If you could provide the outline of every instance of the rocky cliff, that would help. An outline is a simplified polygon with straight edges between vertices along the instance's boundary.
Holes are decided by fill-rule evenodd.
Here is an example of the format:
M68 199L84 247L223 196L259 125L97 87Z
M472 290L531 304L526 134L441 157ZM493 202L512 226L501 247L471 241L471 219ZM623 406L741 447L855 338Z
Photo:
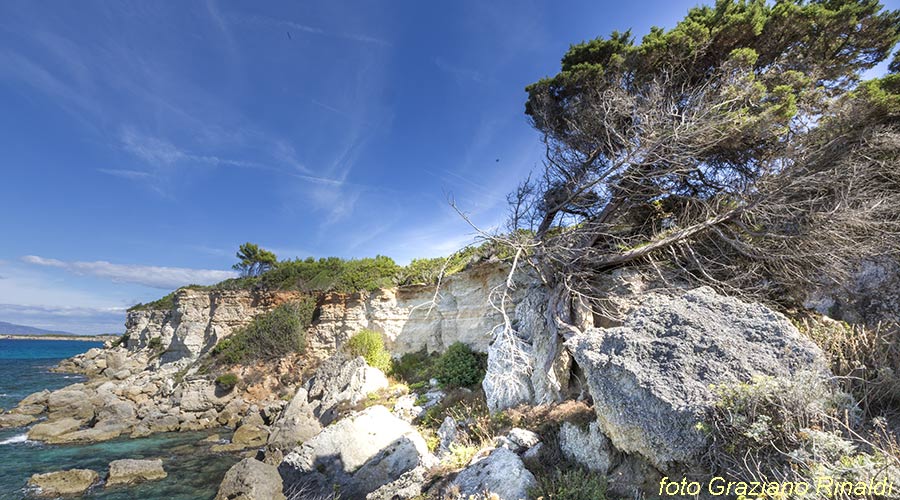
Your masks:
M307 335L309 353L318 358L326 357L362 328L383 332L388 349L395 355L424 350L437 353L455 342L463 342L479 352L487 352L494 328L503 323L502 315L490 303L491 291L506 280L509 267L500 263L488 263L448 277L439 287L422 285L383 289L350 294L330 293L319 294L316 318ZM164 363L185 359L195 359L236 330L250 322L253 317L282 303L302 297L303 292L247 290L214 290L185 288L174 293L172 308L128 311L126 322L127 346L134 351L145 349L153 338L160 338L159 345L166 350L160 359ZM509 314L513 314L516 306L529 291L530 279L522 274L517 280L518 286L506 308Z

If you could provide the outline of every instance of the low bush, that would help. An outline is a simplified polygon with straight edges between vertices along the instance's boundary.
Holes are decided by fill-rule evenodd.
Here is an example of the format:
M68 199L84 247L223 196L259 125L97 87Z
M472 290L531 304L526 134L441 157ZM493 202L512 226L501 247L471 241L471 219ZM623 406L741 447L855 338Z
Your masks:
M226 373L217 377L215 380L216 385L226 391L232 390L240 381L239 377L235 374L231 373Z
M291 353L301 353L305 351L306 343L306 331L311 323L315 309L315 299L306 298L298 302L289 302L254 317L250 324L220 342L213 348L212 353L216 360L225 364L235 364L280 358Z
M831 370L839 379L843 390L854 396L867 416L878 416L883 410L896 408L900 403L900 324L883 324L872 327L866 327L809 315L795 321L795 325L821 348L829 358Z
M147 347L152 351L157 351L162 349L162 339L159 337L152 337L148 342Z
M118 347L127 347L127 344L130 339L130 335L127 333L125 333L117 339L116 340L112 342L111 347L115 348Z
M486 363L486 356L475 352L468 346L460 342L456 342L449 347L446 352L442 354L435 364L436 377L443 386L448 388L459 387L469 387L480 383L485 375Z
M378 369L385 373L390 373L392 365L390 353L385 349L383 340L381 334L372 330L365 329L353 335L349 340L347 344L347 348L351 355L364 357L368 365Z
M573 468L566 470L555 470L545 475L536 476L537 486L531 489L530 493L533 498L542 498L546 500L605 500L607 496L607 486L605 478L600 474L591 472L582 468Z
M145 303L138 303L128 309L128 311L151 310L171 310L174 306L174 299L175 293L179 290L176 290L168 294L161 298L151 302Z
M415 353L408 353L404 354L398 359L394 360L391 370L393 376L402 380L413 389L421 389L427 387L429 380L435 376L434 369L438 356L428 354L425 350Z

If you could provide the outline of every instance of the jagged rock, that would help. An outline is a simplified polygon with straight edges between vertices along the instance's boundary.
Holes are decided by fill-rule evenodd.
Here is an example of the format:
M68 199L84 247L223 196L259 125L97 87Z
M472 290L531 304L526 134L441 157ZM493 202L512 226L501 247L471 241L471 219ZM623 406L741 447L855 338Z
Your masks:
M395 480L366 495L366 500L408 500L421 497L422 491L426 478L427 469L423 466L419 466L405 473Z
M57 420L42 422L35 425L28 431L28 438L37 441L47 441L65 434L76 431L83 425L82 421L71 418L62 418Z
M536 485L535 477L526 469L522 461L517 454L505 448L497 448L486 457L471 464L458 474L451 484L458 489L462 498L467 498L471 495L479 495L487 492L495 494L501 500L520 500L528 498L528 490Z
M237 463L228 470L218 490L215 500L284 500L285 497L282 492L282 480L276 467L264 463L251 458L246 458Z
M225 392L220 389L214 382L205 380L192 380L183 384L181 390L180 407L182 411L193 412L203 412L213 409L222 410L234 397L234 391Z
M243 399L239 397L236 397L228 402L224 408L218 413L218 422L227 427L236 428L241 419L242 409L244 407L244 403Z
M706 286L675 296L653 293L644 294L639 305L629 313L622 326L605 329L588 329L568 341L566 345L585 374L600 428L616 448L627 453L638 453L662 470L677 462L691 462L706 449L706 435L697 428L717 400L710 385L746 381L755 375L790 377L798 371L809 370L818 371L827 366L819 349L797 331L785 317L764 306L719 295Z
M28 481L28 486L32 488L37 488L36 494L39 496L54 496L81 494L85 492L98 481L99 475L96 471L85 469L72 469L68 470L32 475Z
M279 449L288 450L311 438L320 432L323 427L313 413L313 409L307 401L307 391L301 387L294 396L279 418L272 424L268 444Z
M535 446L540 442L540 438L535 432L520 428L513 428L507 433L506 438L512 446L508 448L515 453L521 453L526 450Z
M369 393L388 387L388 381L380 370L368 366L363 356L352 358L342 353L338 353L323 362L316 371L314 375L306 384L307 397L313 409L313 414L319 419L323 426L327 426L335 419L337 407L343 403L354 405L364 400Z
M259 411L266 425L272 425L288 405L288 402L284 401L276 401L272 402L266 402Z
M288 488L304 484L310 491L331 492L334 484L339 486L342 496L349 498L360 498L397 479L405 473L420 465L434 463L434 458L430 455L424 440L413 426L393 416L384 406L373 406L359 413L336 422L285 456L279 470Z
M517 349L509 349L506 340L496 339L488 349L487 368L482 384L486 397L489 409L494 412L513 407L533 400L533 391L528 366L532 361L531 345L512 334L509 341L517 345Z
M132 484L147 481L159 480L167 477L161 459L149 460L122 459L114 461L109 464L109 474L106 483L106 487L122 484Z
M23 427L37 420L37 417L32 415L9 413L11 414L0 414L0 429L16 427Z
M459 438L458 425L455 419L450 416L446 416L438 430L437 435L440 441L439 442L436 455L440 457L450 453L451 452L450 448Z
M613 462L615 451L611 446L609 441L600 430L598 424L595 420L585 429L571 422L562 422L559 431L559 443L560 449L565 457L578 463L591 470L604 474L608 472Z

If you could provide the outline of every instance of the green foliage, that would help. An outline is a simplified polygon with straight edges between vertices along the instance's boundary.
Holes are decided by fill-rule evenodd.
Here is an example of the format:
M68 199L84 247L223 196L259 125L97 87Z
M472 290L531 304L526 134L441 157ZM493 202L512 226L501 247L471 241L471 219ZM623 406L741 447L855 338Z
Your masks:
M567 470L555 470L547 474L536 477L537 481L537 486L530 490L530 495L535 498L543 498L547 500L605 500L607 487L605 478L600 474L580 468L575 468Z
M446 352L442 354L435 364L436 379L445 387L467 387L479 384L485 375L486 356L473 351L465 344L457 342L448 347Z
M148 342L147 346L150 350L154 351L161 350L162 348L162 339L159 337L152 337Z
M298 302L285 303L267 312L254 317L250 324L218 343L212 350L212 354L219 362L227 364L236 364L262 360L276 359L295 352L304 352L306 345L306 331L311 323L316 304L314 299L306 298Z
M394 360L391 372L393 376L402 380L408 384L411 389L417 390L425 387L430 379L435 376L434 365L438 358L436 355L430 355L425 350L415 353L409 353L403 354L399 359Z
M122 346L123 347L127 347L127 343L130 338L130 336L127 332L120 337L114 341L111 345L114 348Z
M233 269L240 271L243 276L256 276L261 274L275 266L277 262L277 258L274 253L261 248L255 244L248 242L241 245L240 246L236 256L240 261L233 266Z
M128 309L128 311L151 310L170 310L174 308L174 297L177 290L168 294L161 298L151 302L145 303L138 303Z
M219 376L215 379L215 383L221 388L226 391L229 391L235 387L240 381L239 377L235 374L231 373L226 373Z
M378 369L385 373L390 373L391 367L391 357L389 352L385 348L381 334L372 330L365 329L355 334L348 340L347 347L348 351L354 356L363 356L368 364L368 365Z

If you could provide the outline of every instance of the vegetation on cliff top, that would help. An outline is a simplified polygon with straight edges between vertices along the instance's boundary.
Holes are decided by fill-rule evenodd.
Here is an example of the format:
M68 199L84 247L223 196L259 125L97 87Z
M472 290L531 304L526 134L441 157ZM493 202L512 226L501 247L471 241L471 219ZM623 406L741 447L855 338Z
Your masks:
M239 261L234 268L241 270L243 276L226 280L211 286L190 285L184 288L204 290L295 290L307 292L334 292L351 293L365 290L370 291L386 287L437 283L441 278L460 272L472 264L490 259L508 260L512 255L505 247L488 242L478 246L469 246L447 257L413 259L408 266L400 266L389 257L379 255L373 258L345 259L337 257L296 259L278 261L274 254L250 243L242 244L237 255ZM145 310L170 310L173 306L177 290L155 301L132 306L128 311Z

